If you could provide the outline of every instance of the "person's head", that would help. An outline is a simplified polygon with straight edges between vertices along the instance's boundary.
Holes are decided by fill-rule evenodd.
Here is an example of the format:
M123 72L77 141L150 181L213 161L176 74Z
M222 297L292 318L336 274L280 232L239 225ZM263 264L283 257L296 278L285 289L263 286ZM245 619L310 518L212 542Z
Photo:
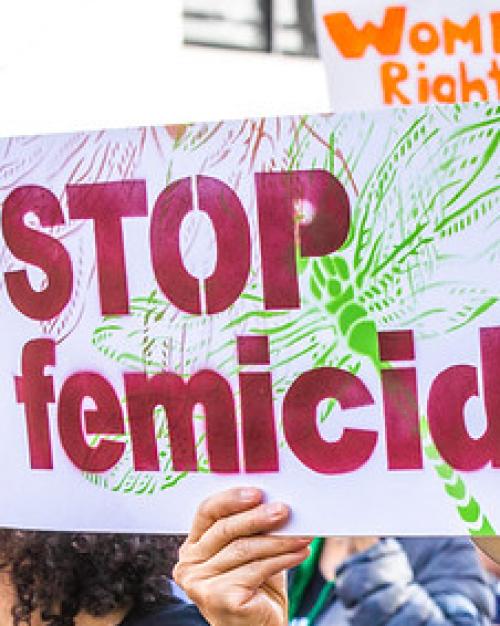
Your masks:
M176 537L104 534L49 533L0 530L0 570L4 571L14 595L12 611L14 625L29 624L32 614L39 614L46 626L73 626L75 616L82 612L95 616L103 616L123 608L139 607L144 608L168 600L171 594L169 579L172 567L175 563L180 539Z

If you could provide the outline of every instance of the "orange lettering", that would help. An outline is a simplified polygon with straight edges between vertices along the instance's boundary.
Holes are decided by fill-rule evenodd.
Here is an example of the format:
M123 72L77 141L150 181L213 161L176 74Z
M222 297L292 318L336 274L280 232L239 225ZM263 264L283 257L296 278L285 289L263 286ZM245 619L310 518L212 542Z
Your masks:
M474 91L479 95L479 99L484 101L488 100L488 90L485 82L481 79L469 80L467 73L467 68L465 62L460 62L460 77L462 88L462 102L469 102L474 99L470 96Z
M443 27L445 46L445 52L450 55L455 54L457 41L461 41L465 44L468 43L472 44L472 49L475 54L482 53L481 23L479 15L474 15L465 26L461 26L448 19L444 19Z
M371 45L381 54L386 56L398 54L401 48L403 32L406 16L406 8L401 6L388 8L385 13L384 20L381 26L376 26L370 21L359 30L353 23L348 13L343 12L327 14L323 17L326 27L332 40L342 55L347 58L361 58L365 55L367 48Z
M431 92L430 82L428 78L424 76L418 77L418 99L419 103L428 103L430 99L430 90ZM426 72L426 63L420 62L417 67L420 72Z
M500 53L500 12L496 12L491 14L492 32L493 43L494 53Z
M439 75L436 79L433 86L433 93L437 102L442 103L448 103L452 104L456 102L457 98L456 89L456 82L454 77L450 75Z
M488 74L488 77L492 79L492 80L496 82L497 94L497 98L500 99L500 67L495 59L492 62L491 70Z
M409 75L407 67L403 63L387 62L381 66L381 79L383 87L384 99L384 103L389 105L396 104L411 105L411 100L401 92L399 88L399 83L407 80Z
M420 54L432 54L439 48L440 42L439 35L432 23L422 22L414 25L412 28L409 36L410 44L414 51Z

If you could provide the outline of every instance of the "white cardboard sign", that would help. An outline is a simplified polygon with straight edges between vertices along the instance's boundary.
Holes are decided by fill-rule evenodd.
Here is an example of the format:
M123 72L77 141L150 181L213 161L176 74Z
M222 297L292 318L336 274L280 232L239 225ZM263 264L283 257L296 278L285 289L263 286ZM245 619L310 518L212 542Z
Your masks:
M0 139L1 265L0 313L2 317L0 455L0 525L24 528L176 532L188 530L196 505L208 494L231 485L260 485L269 498L287 501L294 513L288 531L319 534L492 534L500 523L500 319L498 277L500 266L499 107L465 106L251 120Z
M496 100L500 99L500 13L497 0L394 0L316 0L315 4L319 47L326 66L332 107L336 111L371 107Z

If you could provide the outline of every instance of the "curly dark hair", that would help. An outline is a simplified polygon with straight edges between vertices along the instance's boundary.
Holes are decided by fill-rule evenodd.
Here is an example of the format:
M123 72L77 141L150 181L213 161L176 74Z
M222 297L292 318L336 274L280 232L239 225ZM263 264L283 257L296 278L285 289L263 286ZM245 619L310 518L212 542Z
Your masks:
M171 598L171 588L169 580L182 538L175 536L160 536L34 532L7 530L0 530L0 568L9 573L16 598L13 613L13 625L30 624L32 613L38 610L46 626L74 626L74 617L82 611L99 618L120 608L132 607L146 610L160 603L167 603Z

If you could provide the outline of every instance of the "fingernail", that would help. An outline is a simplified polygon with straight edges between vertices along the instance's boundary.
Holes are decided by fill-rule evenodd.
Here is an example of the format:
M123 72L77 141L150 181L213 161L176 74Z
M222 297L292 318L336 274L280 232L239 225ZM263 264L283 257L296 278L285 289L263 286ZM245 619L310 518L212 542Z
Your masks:
M265 505L265 513L268 518L273 519L278 519L282 518L287 514L288 510L284 504L275 502Z
M257 489L249 488L244 488L240 490L239 495L241 500L245 502L252 502L256 501L261 498L260 497L260 493Z

